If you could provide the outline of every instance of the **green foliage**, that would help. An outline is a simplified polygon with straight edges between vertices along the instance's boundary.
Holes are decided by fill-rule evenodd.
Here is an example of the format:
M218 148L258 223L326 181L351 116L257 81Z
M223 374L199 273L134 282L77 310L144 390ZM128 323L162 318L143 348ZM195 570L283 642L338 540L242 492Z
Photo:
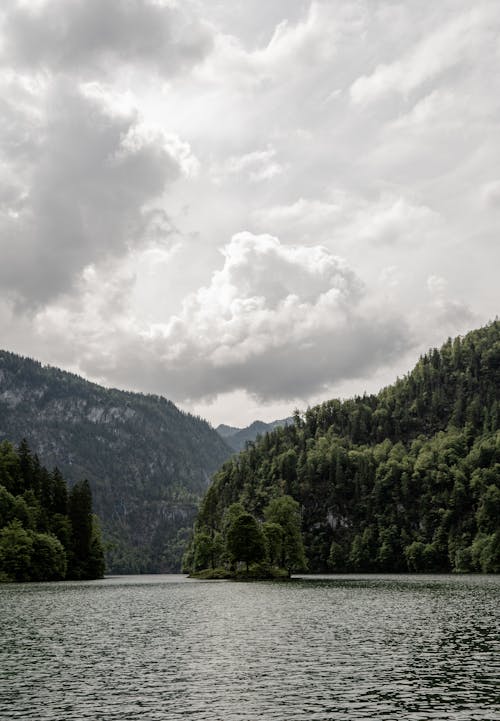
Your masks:
M200 532L196 534L194 542L194 555L193 562L195 570L206 568L216 568L216 561L215 556L216 552L212 536L205 532Z
M255 571L256 577L275 576L280 567L289 577L292 571L305 568L306 562L301 531L301 521L299 504L289 496L281 496L272 500L265 508L261 517L257 517L246 511L242 503L233 503L224 511L221 521L221 531L217 531L214 526L199 524L196 528L192 541L184 559L184 569L199 575L200 571L211 568L224 567L234 576L239 562L244 563L248 574L251 564L265 564Z
M32 534L22 527L21 523L17 519L0 530L0 570L7 579L18 581L24 581L31 580L33 545L33 541Z
M98 517L94 514L92 514L91 535L88 555L85 566L85 578L99 578L103 577L105 570L105 566L104 547L102 541L101 529Z
M477 524L480 532L491 533L495 531L498 527L500 516L500 488L496 485L490 484L485 490L482 496L476 516Z
M248 572L250 563L258 563L264 559L266 554L266 549L264 536L261 527L253 516L249 513L244 512L234 517L231 521L227 530L226 548L232 560L238 562L244 562Z
M48 581L61 580L66 577L67 565L67 560L65 550L60 541L51 534L37 533L33 535L33 555L31 561L31 576L30 580L37 581Z
M475 539L471 547L471 553L473 566L475 570L479 570L485 573L500 573L500 531L497 530L494 534L487 535L480 533Z
M68 516L68 493L64 480L58 470L50 474L30 452L27 444L24 440L20 445L18 452L7 442L0 443L0 477L7 485L0 484L0 581L50 581L68 578L100 578L104 572L104 556L97 518L92 516L92 499L87 481L77 484L71 491Z
M280 564L283 554L283 547L284 535L282 526L278 523L267 521L262 524L262 529L265 537L267 557L271 566L276 566Z
M275 525L281 528L281 555L279 565L287 570L289 575L295 570L304 570L307 564L306 560L301 532L301 524L300 507L298 502L288 495L284 495L272 500L264 510L264 516L267 522Z
M69 558L69 574L71 578L77 579L86 578L88 574L87 564L90 556L91 544L93 527L92 516L92 505L90 487L86 480L76 484L71 490L69 497L69 512L68 514L72 530L71 535L71 542Z
M332 541L327 562L328 567L330 571L336 572L340 572L344 571L347 563L346 558L345 550L342 545L335 541Z
M500 322L496 320L483 328L445 343L441 350L432 350L420 359L412 372L378 394L343 401L330 400L293 417L293 423L272 431L223 464L200 505L196 528L223 531L226 512L234 503L260 521L273 522L283 527L284 519L265 510L283 496L291 496L300 510L300 525L308 566L311 571L342 571L499 572L500 477ZM275 557L275 543L264 525L269 560Z

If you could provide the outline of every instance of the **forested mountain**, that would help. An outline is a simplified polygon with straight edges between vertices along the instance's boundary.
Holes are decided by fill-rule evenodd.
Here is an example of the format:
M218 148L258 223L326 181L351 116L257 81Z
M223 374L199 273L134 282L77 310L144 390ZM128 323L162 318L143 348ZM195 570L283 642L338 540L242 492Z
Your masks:
M0 442L0 581L47 581L69 579L76 580L101 578L104 572L104 557L98 521L92 513L92 499L88 481L82 481L75 484L70 491L57 467L51 473L41 465L37 457L32 455L24 439L17 450L7 441Z
M247 441L254 441L260 436L277 428L294 422L292 417L287 419L277 420L267 423L259 420L255 421L248 426L243 428L232 427L222 424L217 427L216 430L229 446L235 451L239 451L244 449Z
M4 351L0 351L0 437L17 445L24 437L43 464L49 467L58 466L70 485L87 478L93 493L95 511L102 521L104 539L107 545L107 569L116 572L178 571L183 550L201 497L206 490L211 475L230 454L231 450L220 437L204 420L182 412L166 398L103 388L74 375Z
M412 372L376 395L367 395L343 402L332 400L295 415L293 424L274 430L222 465L202 503L187 563L192 565L197 557L218 563L225 558L197 553L198 538L206 545L209 538L222 549L227 508L237 502L259 522L265 521L265 509L273 499L290 496L300 504L303 534L309 571L467 571L500 572L500 320L460 338L449 339L440 350L432 350L421 358Z

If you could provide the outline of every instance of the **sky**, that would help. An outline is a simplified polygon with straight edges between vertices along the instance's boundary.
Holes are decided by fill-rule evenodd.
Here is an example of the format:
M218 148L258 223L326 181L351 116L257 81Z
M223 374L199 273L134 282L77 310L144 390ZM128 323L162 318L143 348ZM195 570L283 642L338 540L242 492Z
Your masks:
M104 385L163 395L211 422L242 426L256 419L272 420L329 398L374 392L411 369L421 352L493 319L498 315L500 252L500 14L497 0L386 1L340 0L2 0L0 18L0 347L75 372Z

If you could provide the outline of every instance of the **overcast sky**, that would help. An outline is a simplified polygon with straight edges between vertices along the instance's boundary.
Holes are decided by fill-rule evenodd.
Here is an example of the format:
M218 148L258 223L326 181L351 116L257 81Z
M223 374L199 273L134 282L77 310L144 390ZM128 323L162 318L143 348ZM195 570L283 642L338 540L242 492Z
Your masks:
M327 398L376 390L411 368L423 350L493 319L498 314L500 254L500 16L498 0L393 1L223 0L2 0L0 40L0 346L76 372L103 384L161 394L212 421L243 425L258 417L268 421Z

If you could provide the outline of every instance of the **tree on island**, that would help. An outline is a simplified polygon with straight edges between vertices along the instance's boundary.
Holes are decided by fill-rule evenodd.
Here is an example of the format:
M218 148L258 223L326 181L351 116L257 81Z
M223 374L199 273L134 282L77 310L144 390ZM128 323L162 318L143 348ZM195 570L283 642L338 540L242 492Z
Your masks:
M266 542L267 557L271 566L279 565L282 557L283 541L283 529L278 523L266 522L262 524L262 528Z
M305 569L307 564L301 530L301 520L299 503L289 496L285 495L280 497L273 499L265 509L264 513L267 523L279 526L282 530L280 566L286 569L290 578L293 571Z
M264 535L260 525L250 513L244 512L235 517L228 528L226 544L227 550L232 559L237 562L245 562L247 574L248 572L250 563L257 563L264 560L266 555L266 549Z
M220 533L212 531L211 533L204 531L200 531L195 534L193 545L194 551L191 560L195 570L210 568L215 569L216 565L223 553L224 549L224 544Z
M245 563L247 574L251 564L264 564L255 571L262 577L276 576L277 568L285 569L290 577L293 571L305 569L307 565L301 531L300 506L292 497L285 495L274 499L267 505L260 517L256 517L247 511L241 502L232 504L225 510L220 531L213 526L200 524L196 529L192 541L184 559L184 568L195 573L210 569L214 570L217 565L225 567L227 573L234 575L236 563Z

